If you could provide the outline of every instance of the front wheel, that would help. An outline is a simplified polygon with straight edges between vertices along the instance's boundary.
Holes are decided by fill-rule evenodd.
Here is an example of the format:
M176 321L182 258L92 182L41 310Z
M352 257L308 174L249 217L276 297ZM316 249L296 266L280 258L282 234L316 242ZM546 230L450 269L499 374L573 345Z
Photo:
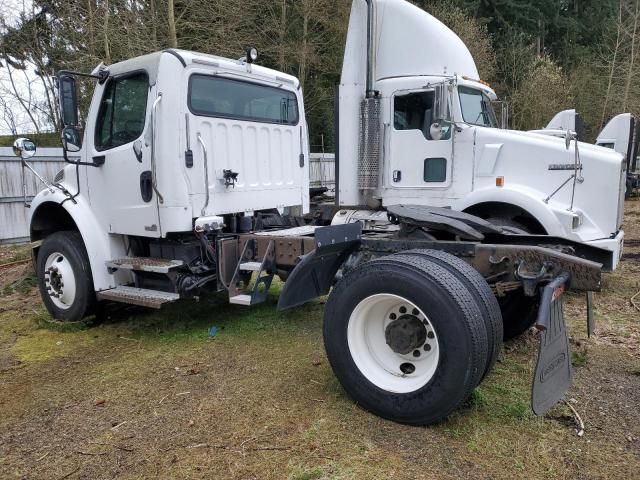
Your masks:
M65 231L52 234L44 240L38 252L37 261L37 274L40 293L47 310L57 320L68 322L80 321L91 314L95 299L91 270L87 254L82 238L78 232Z
M487 332L480 309L474 297L460 280L446 269L423 257L388 257L363 264L345 276L331 293L325 311L323 331L327 356L334 372L348 394L364 408L384 418L406 424L427 425L441 421L466 400L484 375L488 354Z

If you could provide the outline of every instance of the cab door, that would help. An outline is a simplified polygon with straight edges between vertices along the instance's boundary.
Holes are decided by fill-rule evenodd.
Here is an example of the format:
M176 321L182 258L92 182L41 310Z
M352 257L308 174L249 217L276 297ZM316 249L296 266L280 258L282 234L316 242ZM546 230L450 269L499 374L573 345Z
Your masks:
M151 145L149 140L152 91L147 73L142 70L109 79L102 89L97 116L87 127L88 160L100 166L87 170L90 201L96 211L102 211L110 233L152 237L161 236L157 198L152 185Z
M433 90L397 91L391 98L391 109L393 113L390 129L388 187L394 189L418 189L441 190L450 187L452 178L452 126L442 127L434 122L433 111L435 94Z

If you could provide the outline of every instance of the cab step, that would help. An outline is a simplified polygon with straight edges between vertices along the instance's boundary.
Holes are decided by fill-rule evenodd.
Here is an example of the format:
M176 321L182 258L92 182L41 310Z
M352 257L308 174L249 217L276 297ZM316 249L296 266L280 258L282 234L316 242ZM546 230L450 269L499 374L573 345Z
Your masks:
M165 274L184 266L184 262L180 260L171 260L142 257L125 257L120 259L116 259L105 262L107 268L114 270L122 269L123 270L140 271L158 273L163 273Z
M180 299L180 294L174 293L124 286L120 286L113 289L102 291L96 294L98 300L103 300L139 306L156 309L159 309L166 304L175 302Z
M262 268L262 263L260 262L243 262L245 263L241 263L239 267L241 271L260 271Z
M268 297L268 292L274 277L275 265L275 245L273 240L269 241L267 248L262 257L261 261L253 261L252 252L257 252L257 245L254 239L250 239L245 244L231 281L228 288L229 299L229 303L237 305L248 306L252 306L265 302ZM255 271L255 280L252 287L249 289L249 281L253 276Z
M251 306L252 304L252 295L242 294L241 295L237 295L229 298L229 303L231 304L247 306Z

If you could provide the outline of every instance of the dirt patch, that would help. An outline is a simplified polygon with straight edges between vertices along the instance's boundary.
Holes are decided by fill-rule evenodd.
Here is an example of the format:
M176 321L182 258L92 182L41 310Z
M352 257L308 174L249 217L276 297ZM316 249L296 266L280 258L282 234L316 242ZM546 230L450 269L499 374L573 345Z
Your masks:
M360 409L346 396L333 375L324 354L321 331L322 301L288 313L276 313L277 285L268 304L255 310L228 305L223 296L173 306L159 313L128 307L108 307L99 324L62 327L49 322L33 286L29 286L30 266L15 266L0 275L0 479L135 479L170 478L201 479L391 479L634 478L640 469L640 334L639 313L629 300L640 288L640 263L626 260L615 273L605 277L605 290L594 297L598 329L595 338L587 339L585 297L571 294L566 306L574 356L575 383L567 398L586 422L585 437L576 437L571 410L561 404L542 420L533 416L529 408L529 389L538 338L531 334L506 344L496 369L473 395L468 405L440 426L414 429L384 421ZM628 216L627 237L640 239L640 226ZM640 201L627 202L627 210L640 214ZM625 255L638 255L640 246L632 243ZM217 326L217 336L209 337L210 326Z

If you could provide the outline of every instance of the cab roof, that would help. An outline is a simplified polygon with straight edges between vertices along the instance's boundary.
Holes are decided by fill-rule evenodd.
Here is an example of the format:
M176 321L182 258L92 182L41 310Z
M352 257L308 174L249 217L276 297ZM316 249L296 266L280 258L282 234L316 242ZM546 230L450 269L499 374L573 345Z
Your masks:
M169 49L133 58L107 66L103 65L97 66L93 73L97 74L100 70L108 70L111 76L116 76L142 69L148 73L151 84L156 83L161 59L165 56L175 58L176 65L181 64L181 68L187 68L192 65L208 66L216 68L221 68L227 71L247 74L248 71L252 75L277 82L287 83L297 89L300 87L300 82L296 77L256 64L249 64L240 61L213 55L191 51L174 49Z

